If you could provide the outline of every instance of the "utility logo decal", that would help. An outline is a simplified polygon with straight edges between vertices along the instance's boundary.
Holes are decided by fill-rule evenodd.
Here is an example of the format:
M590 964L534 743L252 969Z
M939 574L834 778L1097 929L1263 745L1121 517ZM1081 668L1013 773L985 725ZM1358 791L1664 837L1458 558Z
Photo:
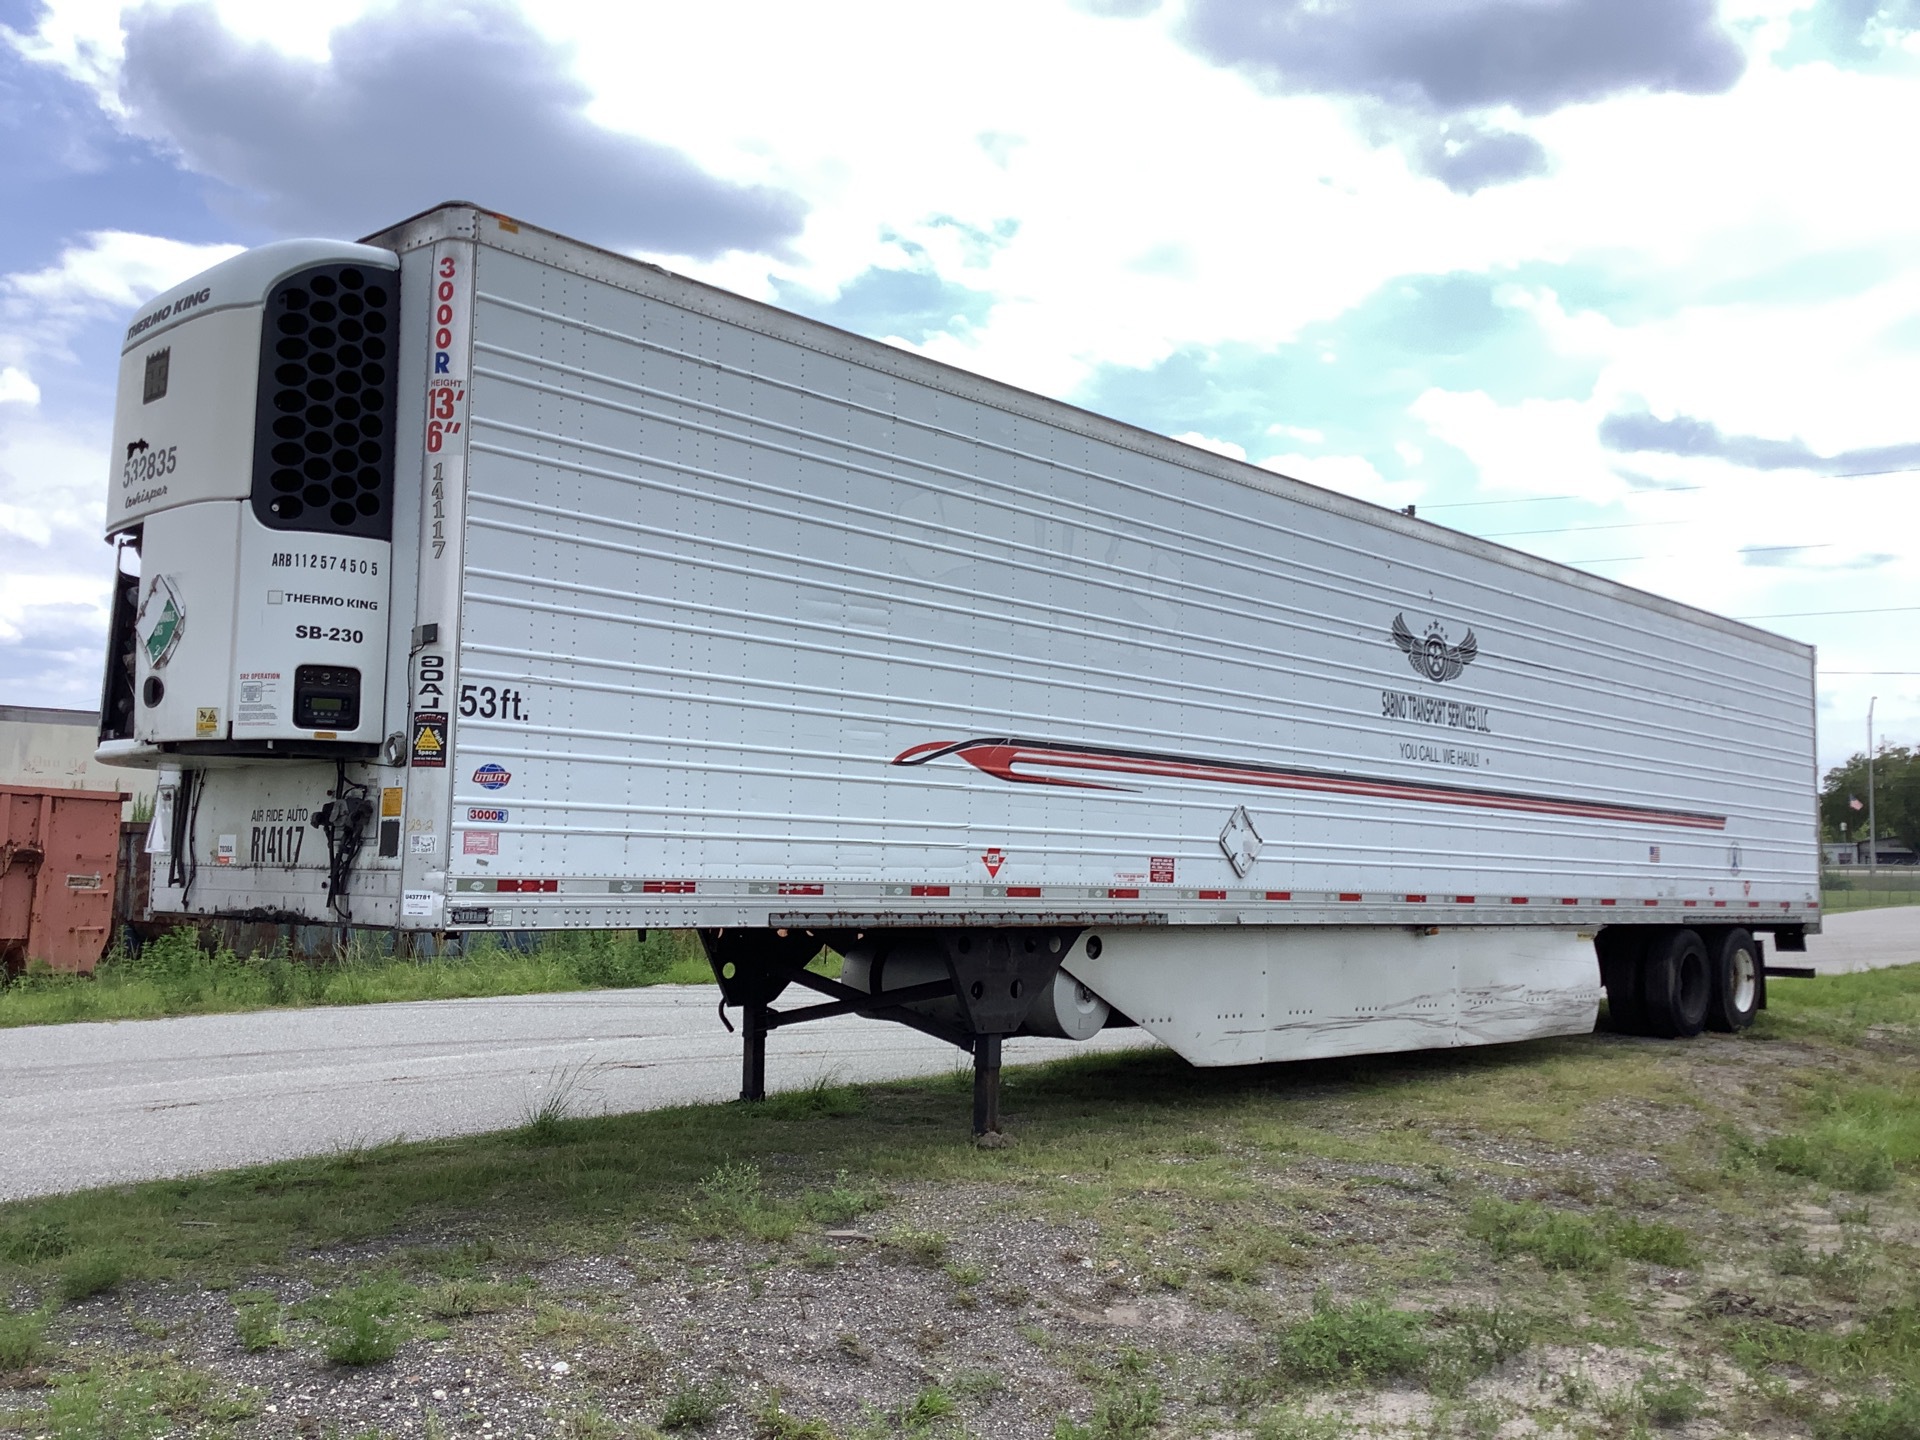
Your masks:
M137 625L150 670L164 668L177 648L184 633L184 609L165 576L156 576L150 586Z
M1403 614L1396 614L1391 627L1391 638L1404 654L1414 672L1434 682L1444 682L1458 677L1478 656L1477 638L1470 627L1458 646L1449 644L1444 629L1436 622L1428 626L1424 639L1417 638L1408 627Z
M411 764L413 768L445 768L448 718L444 712L415 712L411 746Z
M1609 801L1524 793L1270 764L1010 738L980 738L953 742L931 741L908 748L891 761L895 766L918 766L952 756L1003 782L1121 792L1135 788L1082 778L1090 772L1139 780L1171 780L1236 789L1253 788L1337 794L1375 799L1718 831L1727 829L1726 816ZM992 875L1004 858L996 848L982 857ZM1650 859L1658 861L1658 847L1652 847Z
M511 780L511 773L499 764L490 762L477 768L473 774L473 782L489 790L498 790L505 787Z

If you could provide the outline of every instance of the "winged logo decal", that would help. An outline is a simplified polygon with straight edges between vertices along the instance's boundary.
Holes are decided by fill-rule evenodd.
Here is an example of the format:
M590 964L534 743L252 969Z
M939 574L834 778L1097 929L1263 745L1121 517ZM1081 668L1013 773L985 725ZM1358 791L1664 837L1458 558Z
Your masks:
M1478 656L1477 638L1471 628L1457 645L1450 644L1443 629L1436 623L1428 627L1424 638L1417 637L1409 628L1402 613L1395 616L1391 629L1392 640L1406 656L1412 669L1424 678L1437 682L1444 682L1458 677Z

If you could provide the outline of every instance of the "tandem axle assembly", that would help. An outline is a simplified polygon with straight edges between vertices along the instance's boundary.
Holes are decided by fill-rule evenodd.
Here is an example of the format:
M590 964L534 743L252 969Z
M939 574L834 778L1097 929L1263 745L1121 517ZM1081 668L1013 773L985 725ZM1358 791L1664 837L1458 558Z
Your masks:
M1085 1038L1083 1021L1063 1015L1059 992L1081 988L1059 967L1081 932L1069 927L909 929L864 932L775 929L701 930L700 937L722 994L722 1008L737 1006L742 1010L743 1068L741 1099L764 1099L767 1035L786 1026L852 1014L902 1023L967 1052L973 1058L973 1134L982 1139L999 1136L999 1087L1003 1039L1017 1033ZM844 956L842 980L832 979L806 968L824 947ZM776 1010L772 1004L793 984L825 997L823 1002ZM1108 1018L1103 1004L1094 1030Z

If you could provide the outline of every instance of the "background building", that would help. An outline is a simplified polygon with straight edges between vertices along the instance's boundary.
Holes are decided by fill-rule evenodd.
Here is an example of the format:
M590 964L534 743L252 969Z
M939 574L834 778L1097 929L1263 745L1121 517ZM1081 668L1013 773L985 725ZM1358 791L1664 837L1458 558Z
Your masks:
M93 759L100 722L94 711L6 705L0 705L0 784L70 789L117 791L130 796L123 818L148 814L156 786L156 772L101 765Z

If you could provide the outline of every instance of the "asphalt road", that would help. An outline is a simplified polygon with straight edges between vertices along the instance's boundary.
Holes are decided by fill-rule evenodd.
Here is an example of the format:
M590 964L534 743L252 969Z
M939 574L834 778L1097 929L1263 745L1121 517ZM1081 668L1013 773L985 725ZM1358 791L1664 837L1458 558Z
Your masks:
M739 1088L739 1041L719 1026L712 988L665 986L638 990L365 1006L0 1030L0 1200L225 1168L370 1144L495 1130L521 1124L559 1088L574 1114L613 1113L732 1098ZM824 1076L856 1082L942 1072L966 1062L955 1050L903 1027L848 1018L775 1033L769 1041L769 1088L794 1088ZM1833 915L1805 958L1825 973L1920 962L1920 906ZM1107 1031L1085 1046L1062 1041L1016 1040L1007 1044L1008 1064L1150 1043L1138 1030ZM953 1124L966 1125L966 1101L956 1094Z
M740 1042L716 1018L717 991L708 986L657 986L642 989L308 1009L0 1030L0 1200L206 1171L386 1142L490 1131L520 1125L558 1091L572 1114L616 1113L735 1098L740 1088ZM971 1062L954 1048L901 1026L846 1017L780 1031L769 1037L768 1089L798 1088L824 1076L852 1082L941 1073ZM1006 1064L1149 1043L1139 1030L1110 1030L1088 1043L1016 1038L1005 1043ZM968 1124L968 1101L955 1095L954 1124Z

